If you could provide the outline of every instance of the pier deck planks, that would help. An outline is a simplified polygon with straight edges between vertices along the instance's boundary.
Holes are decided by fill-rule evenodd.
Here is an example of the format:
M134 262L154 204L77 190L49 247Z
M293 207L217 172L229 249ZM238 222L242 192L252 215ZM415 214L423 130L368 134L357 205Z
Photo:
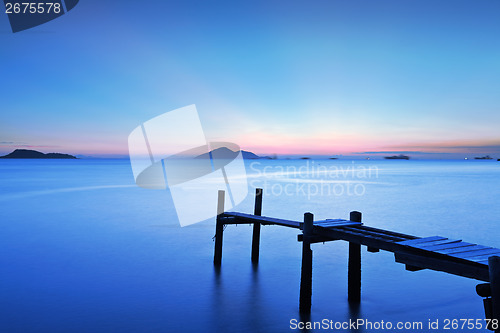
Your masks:
M365 226L360 222L341 219L314 220L313 227L313 237L310 243L342 240L367 246L373 252L379 249L394 253L396 262L402 263L413 269L429 269L489 282L488 267L488 257L495 255L500 255L500 249L465 242L440 236L434 236L421 238L416 236ZM302 230L303 222L235 212L225 212L222 217L223 224L249 224L258 222L263 225L278 225ZM297 240L302 241L300 234Z

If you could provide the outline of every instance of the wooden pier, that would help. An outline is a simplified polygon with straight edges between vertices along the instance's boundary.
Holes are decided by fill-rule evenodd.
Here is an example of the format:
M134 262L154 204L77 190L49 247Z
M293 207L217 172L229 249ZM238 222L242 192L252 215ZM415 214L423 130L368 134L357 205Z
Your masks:
M304 213L304 221L294 221L262 216L262 189L257 189L256 194L254 215L236 212L224 212L224 191L219 191L219 198L216 227L214 261L215 266L220 266L222 261L222 244L224 225L239 224L253 224L252 253L252 262L257 263L259 259L260 225L276 225L303 230L298 236L298 241L302 242L302 260L299 307L301 313L309 313L311 309L312 285L312 255L311 244L315 243L341 240L349 242L348 277L348 302L361 302L361 245L366 246L368 252L388 251L394 253L396 262L405 264L407 270L414 271L429 269L487 282L476 286L478 295L484 297L486 319L500 319L500 249L474 244L439 236L419 237L366 226L362 222L362 213L354 211L350 213L349 220L339 219L330 219L315 221L312 213Z

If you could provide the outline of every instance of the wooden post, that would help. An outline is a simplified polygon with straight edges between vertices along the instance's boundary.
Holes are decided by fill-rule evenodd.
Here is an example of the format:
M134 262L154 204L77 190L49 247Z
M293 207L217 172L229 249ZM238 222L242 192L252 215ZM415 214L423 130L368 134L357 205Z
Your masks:
M490 286L491 290L492 312L492 319L497 321L496 325L492 327L496 327L495 332L500 332L499 322L500 320L500 256L493 256L488 258L489 274Z
M214 266L221 266L222 255L223 235L224 225L222 219L222 215L224 212L225 190L218 190L218 204L217 208L216 227L215 241L214 258Z
M312 285L312 251L310 247L311 241L313 234L313 213L304 213L303 235L303 239L302 246L303 244L302 258L301 279L300 288L299 311L302 313L310 313L311 309Z
M251 260L254 263L258 263L259 259L259 255L260 237L261 226L260 222L254 222L253 227L252 249ZM262 203L263 191L261 188L257 188L256 191L255 204L254 211L254 215L261 216L262 212Z
M361 294L361 245L353 242L349 242L349 248L348 271L348 302L360 302ZM361 222L362 218L362 213L353 210L350 214L350 220L354 222Z

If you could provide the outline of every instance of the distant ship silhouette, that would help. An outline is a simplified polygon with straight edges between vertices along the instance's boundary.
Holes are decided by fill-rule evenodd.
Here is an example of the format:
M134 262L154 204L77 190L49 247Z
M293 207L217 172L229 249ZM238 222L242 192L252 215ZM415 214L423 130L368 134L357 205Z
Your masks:
M383 157L386 159L400 159L409 160L410 158L411 157L401 154L399 155L391 156Z

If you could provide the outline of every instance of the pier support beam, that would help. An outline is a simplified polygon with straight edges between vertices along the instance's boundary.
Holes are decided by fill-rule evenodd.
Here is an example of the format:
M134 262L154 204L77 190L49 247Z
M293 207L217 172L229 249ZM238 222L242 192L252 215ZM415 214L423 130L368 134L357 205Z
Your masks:
M492 312L492 318L490 319L495 319L500 321L500 256L493 256L488 259L489 274L490 286L491 290ZM500 332L500 327L496 326L495 332ZM499 322L496 323L499 324Z
M251 260L254 263L258 263L259 259L259 255L260 237L261 226L260 222L253 222L253 226L252 249ZM263 191L260 187L256 189L255 204L254 211L254 215L261 216L262 210L262 201Z
M349 242L349 248L348 271L348 301L351 302L359 303L361 298L361 245L356 243ZM362 213L353 210L350 214L350 220L354 222L362 222Z
M311 241L313 234L313 213L304 213L303 236L303 241L302 243L303 247L302 256L301 279L300 288L299 311L302 313L310 313L311 309L312 285L312 251L310 247Z
M222 255L223 235L224 225L221 217L224 212L225 190L218 190L218 204L217 208L216 227L215 241L214 256L214 266L221 266Z

